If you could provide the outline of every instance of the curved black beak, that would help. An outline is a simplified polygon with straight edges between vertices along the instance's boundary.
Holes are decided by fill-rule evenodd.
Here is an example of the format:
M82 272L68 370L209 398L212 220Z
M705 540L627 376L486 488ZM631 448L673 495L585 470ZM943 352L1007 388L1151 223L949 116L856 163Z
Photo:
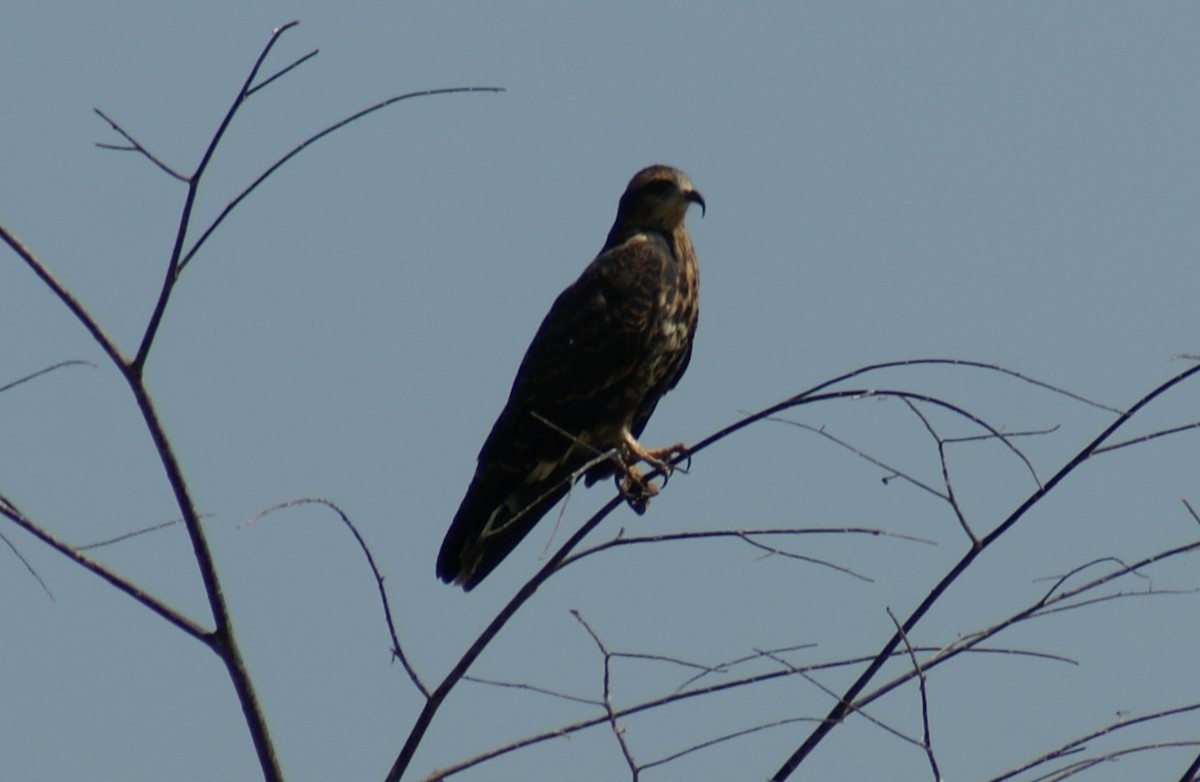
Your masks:
M704 198L700 192L695 190L687 190L684 195L686 200L701 206L702 212L702 219L706 211L706 203Z

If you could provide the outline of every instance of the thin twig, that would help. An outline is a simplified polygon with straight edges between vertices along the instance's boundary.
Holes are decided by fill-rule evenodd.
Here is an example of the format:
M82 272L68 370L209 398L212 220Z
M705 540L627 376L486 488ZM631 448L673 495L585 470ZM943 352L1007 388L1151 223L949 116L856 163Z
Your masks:
M1097 739L1124 729L1146 723L1200 710L1200 702L1188 705L1146 714L1130 718L1124 718L1077 738L1025 763L1018 767L991 778L988 782L1003 782L1034 768L1080 750L1087 744ZM1180 780L1190 782L1191 777L1185 776Z
M1134 438L1109 445L1099 448L1095 451L1096 455L1140 444L1166 436L1195 429L1200 428L1200 422L1193 422L1188 424L1153 432Z
M581 550L567 557L562 564L563 568L580 560L610 549L626 546L694 540L733 538L773 555L777 555L825 567L868 583L873 583L872 579L843 566L818 558L791 552L759 542L755 537L815 534L859 534L897 539L934 545L933 541L872 528L843 527L839 528L778 528L735 530L713 530L628 537L620 536Z
M1042 436L1052 434L1058 431L1062 426L1057 424L1052 426L1046 427L1039 429L1028 429L1009 432L1005 432L1004 436L1009 439L1013 439L1025 437ZM966 436L948 437L944 438L946 443L964 443L995 440L995 437L989 434L979 434Z
M170 176L184 183L189 183L189 177L180 174L152 153L143 145L135 139L117 122L98 108L93 108L94 113L101 117L113 130L126 139L129 145L118 145L100 142L95 143L97 147L109 150L122 151L136 151L142 155L159 168Z
M978 538L972 530L958 501L952 483L946 457L945 441L935 429L927 416L923 414L912 400L902 399L904 403L909 409L921 422L929 435L934 441L937 448L946 501L952 509L961 527L973 546L977 546L979 542Z
M1200 525L1200 516L1185 497L1182 502L1195 522Z
M181 261L185 241L191 225L192 213L200 183L218 147L233 119L242 105L264 62L282 35L297 25L297 20L274 29L218 127L214 133L195 170L187 179L188 185L186 196L180 215L173 246L158 297L148 323L144 330L140 345L130 365L134 374L140 376L157 333L167 305L182 266Z
M77 546L76 550L81 551L85 551L112 545L136 537L171 527L182 523L184 521L180 518L171 520L147 527L124 533L115 537Z
M621 719L694 698L700 698L740 688L769 683L805 672L858 666L869 661L871 657L864 656L831 662L817 663L805 666L776 667L769 671L696 689L669 693L616 711L617 718ZM436 782L482 764L493 759L527 747L568 736L581 731L608 724L608 716L603 714L525 737L434 771L424 778L424 782ZM1010 649L975 648L966 651L975 654L1009 654L1056 660L1062 659L1040 652ZM787 650L765 650L745 659L750 660L766 658L771 659L773 654ZM916 647L918 653L938 651L930 648Z
M761 420L769 418L785 410L805 405L834 400L858 400L866 398L894 398L920 402L945 409L974 424L995 437L1023 463L1036 484L1041 487L1041 482L1032 464L1022 451L1009 441L1008 437L991 424L961 407L938 397L896 389L848 389L837 391L822 391L840 380L834 379L747 416L715 432L689 448L689 454L695 454L733 434ZM848 376L868 371L864 369Z
M725 673L733 668L749 662L757 661L766 658L774 660L774 656L785 653L816 648L816 643L805 643L767 650L757 651L753 654L745 656L711 666L685 681L676 688L676 692L684 691L690 686L701 679L713 673Z
M659 759L642 764L641 769L646 770L659 766L665 765L689 754L732 740L772 728L804 722L814 722L816 718L806 717L792 717L773 721L724 734L715 738L704 741Z
M68 360L62 361L0 386L0 394L7 391L22 384L59 369L72 366L87 366L94 369L97 366L92 362L81 360Z
M29 561L8 537L0 532L0 539L20 562L31 576L35 579L49 598L53 601L55 597L45 581ZM7 515L6 511L9 507L6 502L5 505L0 507L0 514Z
M497 93L506 91L503 87L474 86L423 90L398 95L367 107L314 134L293 148L271 165L222 209L217 216L202 233L199 238L182 257L179 263L179 272L186 268L209 237L231 212L251 193L280 168L301 152L321 139L365 116L399 102L413 98L456 93L483 92Z
M1030 509L1089 458L1139 411L1163 394L1200 372L1200 365L1178 374L1154 388L1118 417L1080 450L1047 481L1031 494L1002 522L982 539L979 545L971 548L938 582L900 626L906 632L911 632L939 599L974 561L976 557L1021 520ZM782 764L772 777L772 782L784 782L811 752L848 713L848 706L875 676L896 649L901 640L899 633L895 633L883 647L875 659L846 690L827 716Z
M313 49L313 50L297 59L274 74L246 91L246 96L249 97L261 89L266 87L278 79L289 73L296 68L319 54L319 49Z
M610 500L587 520L510 599L468 648L431 694L411 727L402 747L385 778L386 782L398 782L408 768L430 725L445 699L492 640L517 612L558 569L562 561L599 523L624 502L624 498L618 495ZM563 480L573 480L571 475Z
M375 580L385 620L392 643L392 655L399 660L410 680L427 700L430 696L430 691L421 679L403 650L393 618L388 596L384 586L384 577L376 564L373 554L355 525L349 517L335 502L322 498L300 498L278 503L257 513L243 524L248 526L275 512L304 505L316 504L332 510L350 531L364 556Z
M943 500L948 500L947 496L933 487L909 474L902 471L828 432L825 427L818 427L798 421L778 416L772 416L764 420L774 422L783 423L815 433L831 441L866 461L879 467L890 473L888 477L884 479L885 483L895 476Z
M907 635L889 606L886 611L897 631L901 633L906 651L913 669L916 673L918 679L923 731L922 746L932 772L934 782L941 782L942 778L940 772L932 746L931 733L929 721L928 697L926 676Z
M962 636L953 642L941 648L926 658L923 667L926 672L964 653L978 650L978 645L993 638L1007 628L1051 612L1056 605L1104 585L1116 579L1132 574L1157 562L1200 551L1200 540L1192 543L1161 551L1067 591L1057 592L1065 577L1060 578L1057 584L1031 604L988 627ZM854 705L861 706L871 703L909 681L915 676L915 672L910 670L881 685L854 701ZM1041 653L1028 655L1045 659L1077 664L1074 660L1057 655ZM1094 563L1089 563L1071 572L1079 572Z
M97 575L119 590L143 605L170 623L211 648L215 642L212 633L184 615L105 566L82 554L75 548L54 536L30 519L6 498L0 505L0 514L56 551Z
M501 688L522 690L552 697L556 699L593 706L603 707L603 703L598 700L569 694L523 682L510 682L471 676L463 676L462 681Z
M624 759L630 771L632 782L638 782L640 769L624 737L624 729L619 725L617 716L612 704L611 693L611 664L612 656L598 635L577 610L571 610L572 615L581 624L598 648L603 658L603 697L602 702L611 731L619 746Z
M846 703L847 714L857 714L886 732L904 741L917 747L922 747L921 742L886 723L865 710L863 705L852 703ZM782 659L767 655L804 679L827 695L836 700L839 696L835 691L821 682L812 674Z

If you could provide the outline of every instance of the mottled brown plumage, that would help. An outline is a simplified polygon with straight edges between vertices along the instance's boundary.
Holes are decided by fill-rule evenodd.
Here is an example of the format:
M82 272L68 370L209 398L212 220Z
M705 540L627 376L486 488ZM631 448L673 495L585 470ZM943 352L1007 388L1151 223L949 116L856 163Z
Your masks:
M683 225L688 206L705 202L681 170L659 165L646 168L634 175L621 198L615 220L602 249L577 280L559 295L536 333L520 365L507 402L479 453L476 472L442 545L437 564L438 577L470 589L477 585L569 490L569 476L601 453L616 448L628 470L627 491L653 493L653 488L638 484L633 464L640 459L657 463L666 451L647 451L636 442L661 397L677 384L689 362L698 313L698 276L693 248ZM615 464L608 460L588 470L587 485L614 473Z

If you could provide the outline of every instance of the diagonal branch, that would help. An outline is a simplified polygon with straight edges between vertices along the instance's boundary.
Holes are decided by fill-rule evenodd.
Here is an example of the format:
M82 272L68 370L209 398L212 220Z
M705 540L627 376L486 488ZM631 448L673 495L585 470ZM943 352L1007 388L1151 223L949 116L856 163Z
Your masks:
M43 529L24 514L7 497L0 500L0 514L53 549L106 581L184 632L212 648L214 641L212 633L184 615L134 584Z
M213 232L236 207L268 178L289 161L316 142L350 124L372 113L397 103L414 98L447 94L475 92L502 92L506 90L502 87L472 86L423 90L406 93L381 101L355 113L314 134L293 148L271 165L233 199L226 206L203 232L200 237L182 257L177 266L180 273L191 261Z
M1150 391L1119 416L1078 452L1047 481L1031 494L1001 523L967 551L965 555L950 569L900 626L903 633L909 633L948 589L953 585L979 555L1023 518L1025 514L1064 479L1086 461L1139 411L1163 394L1200 372L1200 365L1178 374ZM811 734L784 762L772 777L772 782L781 782L789 777L809 754L848 713L849 705L875 676L901 643L902 633L897 631L884 646L874 660L846 690L839 701Z
M408 768L430 725L445 699L492 640L516 613L554 573L558 571L563 560L598 524L624 502L624 498L618 494L597 511L555 552L535 575L527 581L499 612L464 653L439 685L433 690L413 724L396 759L385 778L386 782L398 782ZM564 481L574 481L575 476L567 476Z
M1048 763L1081 750L1090 742L1124 729L1174 716L1200 710L1200 702L1184 706L1145 714L1130 718L1125 718L1079 737L1020 766L990 779L989 782L1004 782L1040 765ZM1191 782L1193 775L1189 773L1180 778L1180 782Z
M94 113L101 117L113 130L129 142L126 146L107 143L97 142L96 146L105 149L119 151L131 151L138 152L163 171L173 178L185 183L189 183L189 178L177 172L155 155L139 142L118 123L99 108L93 108Z
M781 679L814 671L836 669L860 665L872 659L866 656L799 666L794 666L776 656L787 649L760 651L739 662L767 658L782 663L773 670L690 690L680 690L616 710L616 717L620 719L688 700L755 685L774 682ZM495 758L530 746L565 737L577 732L608 724L606 713L541 732L484 752L473 757L436 770L424 778L424 782L440 782L449 777L480 765ZM966 651L981 654L1010 654L1062 661L1059 657L1040 652L1010 649L974 648ZM917 652L937 652L936 648L916 647ZM816 722L816 718L800 718L795 721ZM661 761L655 761L642 766L661 765ZM714 740L704 745L720 743ZM735 665L738 661L731 661L728 665Z
M314 49L278 71L255 86L249 88L246 92L247 97L264 88L289 73L296 68L313 58L319 54L319 49ZM299 22L294 22L291 24L296 24Z
M856 456L890 473L883 480L885 484L894 478L898 478L929 493L938 498L944 500L948 499L944 493L911 475L881 460L852 444L832 434L824 427L818 427L798 421L778 416L772 416L765 420L785 424L809 431L830 441L849 451Z
M125 367L126 360L113 340L76 298L24 244L4 226L0 223L0 237L26 264L59 299L92 336L113 362L120 367Z
M236 114L249 94L249 90L265 60L283 34L300 22L294 21L274 29L222 121L213 135L195 171L187 177L188 189L180 216L173 247L159 295L149 321L144 331L141 343L129 368L134 374L140 377L180 271L183 248L190 225L192 212L200 182L217 148Z

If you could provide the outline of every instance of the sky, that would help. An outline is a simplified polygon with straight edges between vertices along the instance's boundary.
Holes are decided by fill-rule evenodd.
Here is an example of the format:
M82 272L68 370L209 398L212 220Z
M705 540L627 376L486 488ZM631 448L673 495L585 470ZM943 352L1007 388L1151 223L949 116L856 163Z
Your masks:
M601 247L628 177L651 162L683 168L708 202L687 221L701 268L701 319L689 372L657 410L643 443L694 442L746 414L859 367L911 358L957 358L994 364L1118 409L1189 367L1197 342L1200 228L1200 7L1193 3L779 3L531 4L262 2L63 4L9 0L0 18L0 222L22 239L130 353L150 317L178 225L185 188L139 155L96 147L120 142L97 107L177 171L192 171L274 27L296 19L263 68L269 74L316 48L321 53L245 102L199 186L192 239L257 175L305 138L370 104L408 91L476 85L505 90L404 100L308 147L236 208L182 274L145 372L204 519L244 651L289 780L383 779L420 707L420 697L392 657L374 581L353 539L330 511L312 504L249 520L288 499L325 498L350 515L380 566L403 644L424 680L436 683L552 550L613 494L610 485L581 490L469 595L436 580L434 557L527 344L550 303ZM603 695L603 657L573 611L613 650L714 665L785 647L804 648L710 673L706 681L874 653L968 547L953 508L902 475L942 487L938 449L921 420L897 398L861 397L805 406L742 431L696 456L640 517L621 507L590 538L721 529L860 526L923 540L831 534L764 541L846 571L724 539L623 547L571 565L541 588L471 668L472 675L528 688L461 682L437 715L406 779L598 712L598 707L541 694L534 687L594 700ZM0 552L0 755L4 779L224 780L261 778L236 700L219 661L198 643L6 522ZM1200 629L1200 562L1184 557L1143 570L1110 589L1144 593L1030 621L998 636L992 646L1060 656L966 655L928 674L930 736L945 779L986 779L1115 720L1200 702L1192 660ZM9 249L0 249L0 386L62 361L85 361L0 393L0 492L53 533L82 546L179 518L129 389L85 331ZM1197 433L1187 432L1098 456L1073 474L973 565L910 635L913 644L942 646L1035 602L1063 575L1091 562L1089 574L1197 539ZM841 668L690 701L625 720L623 737L643 764L736 731L789 720L644 771L643 780L768 779L796 748L854 675ZM1017 439L1043 482L1113 419L1113 413L995 371L924 365L875 372L838 388L899 389L948 400ZM97 558L201 623L211 622L187 536L178 525L92 550ZM969 524L986 534L1037 487L1029 470L994 439L948 443L946 463ZM922 750L858 716L838 727L792 779L933 779ZM603 726L505 756L454 779L630 779L615 736ZM694 674L678 662L614 659L611 698L619 706L674 691ZM1136 752L1079 777L1091 780L1178 779L1198 749ZM1195 422L1195 380L1166 394L1129 423L1128 437ZM911 738L922 736L920 694L908 684L871 705L871 715ZM1092 747L1198 739L1200 718L1191 713ZM983 433L964 419L924 405L931 427L948 439ZM818 432L847 441L879 462L858 457Z

